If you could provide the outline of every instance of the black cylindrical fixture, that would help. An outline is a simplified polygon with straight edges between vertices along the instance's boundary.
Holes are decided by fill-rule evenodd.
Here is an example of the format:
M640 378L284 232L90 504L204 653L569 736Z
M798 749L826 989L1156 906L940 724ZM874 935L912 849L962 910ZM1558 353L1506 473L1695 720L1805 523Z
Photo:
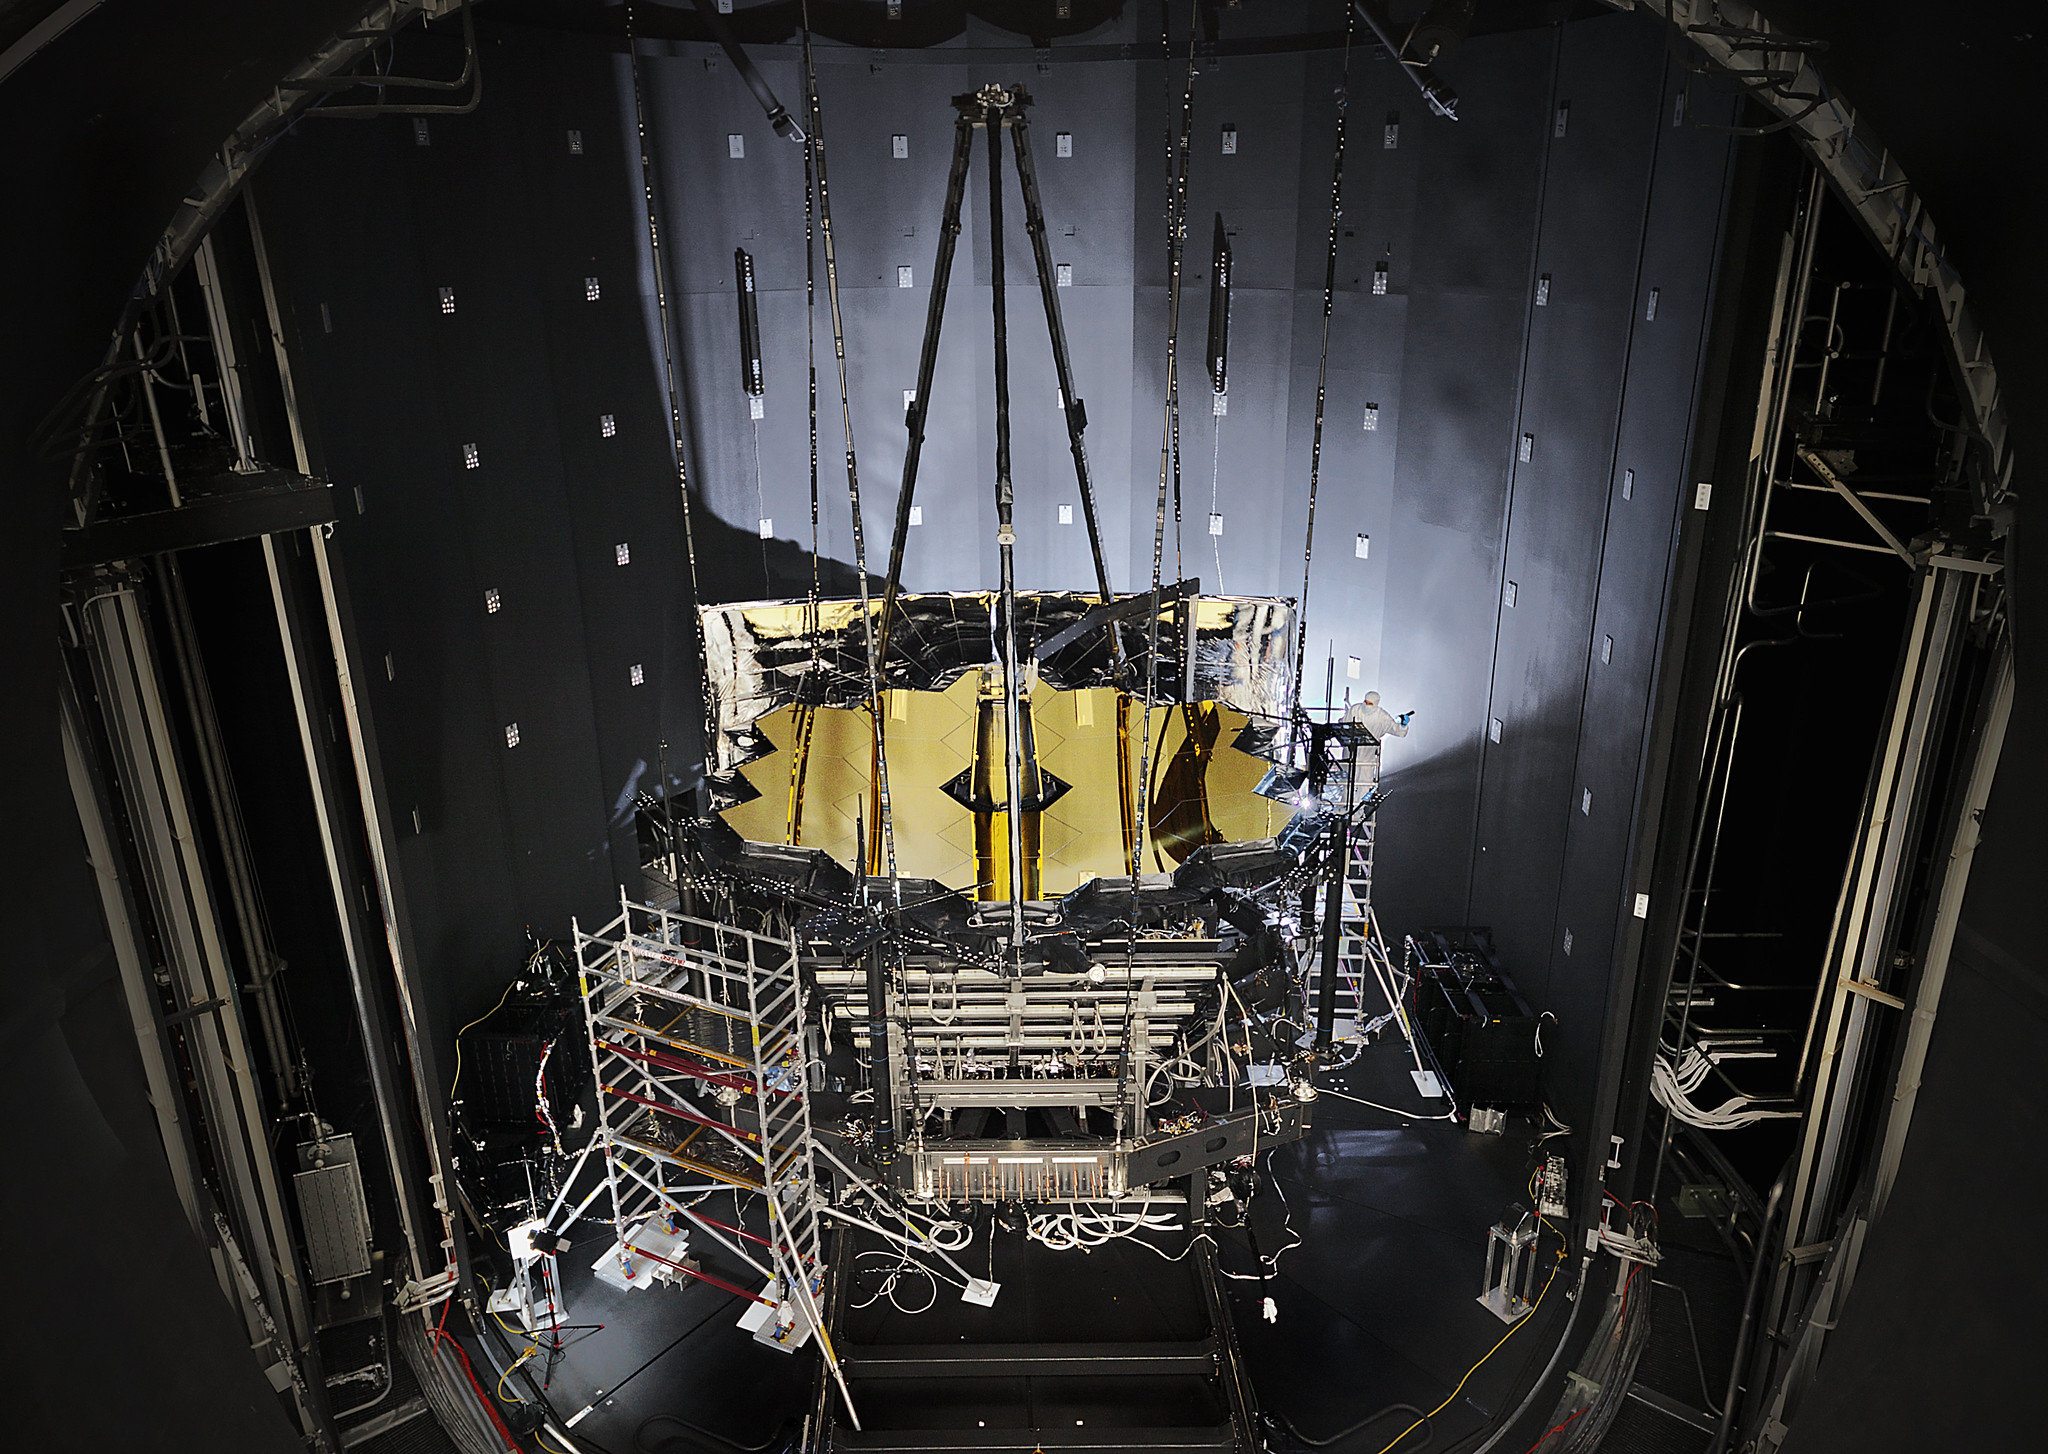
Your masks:
M1469 32L1476 8L1476 0L1433 0L1413 26L1400 59L1431 65L1448 59L1457 51Z
M1212 390L1217 394L1227 393L1227 360L1232 254L1220 212L1214 221L1207 349L1207 364Z
M753 259L744 249L736 248L734 256L739 318L739 339L742 388L747 395L759 397L764 391L764 374Z
M1325 1056L1332 1045L1336 1007L1336 996L1342 935L1342 911L1348 861L1348 819L1340 814L1332 831L1333 843L1332 869L1326 892L1322 934L1322 957L1317 1012L1315 1047L1318 1058Z

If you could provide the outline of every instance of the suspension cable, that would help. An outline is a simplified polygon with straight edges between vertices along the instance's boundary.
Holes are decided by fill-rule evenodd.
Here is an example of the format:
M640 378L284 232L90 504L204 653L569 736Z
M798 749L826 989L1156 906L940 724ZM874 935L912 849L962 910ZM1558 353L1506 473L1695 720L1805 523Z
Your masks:
M1339 233L1342 216L1342 187L1348 101L1348 78L1352 44L1358 10L1355 5L1348 9L1342 78L1338 89L1334 155L1321 337L1304 546L1304 573L1300 603L1294 678L1296 736L1304 717L1303 690L1313 541L1325 415L1329 338L1333 307Z
M716 747L716 722L701 612L703 604L695 544L680 395L654 181L655 171L650 133L643 93L641 60L637 49L633 4L628 0L624 12L644 203L656 299L663 370L681 510L686 561L691 595L691 622L703 698L700 770L708 784ZM662 782L663 802L669 801L671 784Z
M1228 386L1227 347L1233 261L1220 212L1216 217L1211 263L1208 380L1211 389L1212 471L1209 515L1206 524L1210 536L1216 573L1215 594L1225 594L1220 548L1220 439L1227 408Z
M822 660L821 613L822 580L820 554L821 544L820 467L816 349L816 272L814 139L807 133L804 140L805 220L805 309L809 445L810 577L804 622L810 648L807 682L816 683ZM817 706L801 703L795 707L791 747L791 777L785 830L792 845L801 843L800 806Z
M1170 121L1165 132L1168 234L1169 318L1166 390L1167 452L1170 456L1173 525L1176 560L1176 580L1185 579L1183 548L1183 503L1178 382L1178 315L1186 226L1186 204L1194 71L1191 40L1190 64L1182 99L1181 123L1177 143ZM1169 6L1161 5L1162 57L1171 55Z
M901 891L894 840L880 676L866 556L844 337L821 110L809 19L809 0L803 0L803 53L810 120L809 137L810 160L815 163L819 226L822 239L845 444L845 458L865 652L868 699L874 750L878 819L886 872L891 884L891 902L900 907ZM863 870L865 874L867 846L862 844Z
M1300 544L1300 622L1294 638L1294 734L1297 740L1303 720L1303 675L1309 663L1309 563L1315 559L1315 497L1323 472L1323 406L1329 394L1329 318L1337 300L1337 227L1343 223L1343 120L1352 102L1352 33L1358 29L1358 6L1351 6L1343 26L1343 78L1337 82L1337 154L1329 175L1329 250L1323 259L1323 344L1315 362L1315 433L1309 445L1309 523Z
M1215 592L1220 595L1225 593L1220 555L1220 535L1215 528L1215 519L1219 512L1220 452L1220 436L1223 416L1219 413L1215 417L1212 432L1212 481L1208 528L1210 530L1216 575Z
M1142 718L1138 832L1132 849L1133 915L1144 842L1150 835L1150 724L1157 684L1158 620L1162 589L1163 550L1169 484L1175 493L1175 515L1178 522L1177 407L1177 357L1182 251L1178 238L1183 231L1196 44L1199 14L1199 0L1192 7L1187 73L1183 96L1178 158L1173 167L1175 184L1169 198L1168 232L1169 250L1166 404L1153 542L1145 704Z
M1173 168L1178 182L1170 198L1167 369L1168 417L1163 433L1159 483L1156 498L1146 665L1146 686L1141 728L1137 823L1131 846L1131 909L1126 930L1124 1028L1119 1063L1120 1090L1130 1077L1130 1012L1135 986L1135 958L1143 849L1151 834L1151 719L1156 692L1163 554L1171 450L1175 447L1177 431L1173 411L1180 294L1180 249L1175 239L1183 226L1187 165L1200 0L1192 0L1187 71L1183 97L1179 157ZM1163 29L1162 48L1169 55L1170 37ZM1172 483L1178 489L1177 469Z
M808 607L814 659L819 649L816 641L817 621L822 584L819 556L820 545L819 446L815 311L815 172L813 154L815 142L808 136L804 147L805 199L807 372L809 423L809 473L812 575Z

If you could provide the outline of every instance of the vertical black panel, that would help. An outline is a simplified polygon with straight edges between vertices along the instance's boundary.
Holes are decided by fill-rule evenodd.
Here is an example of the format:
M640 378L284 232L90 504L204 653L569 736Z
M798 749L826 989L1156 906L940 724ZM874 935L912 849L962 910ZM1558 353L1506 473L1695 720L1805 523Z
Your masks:
M1417 711L1410 735L1386 753L1389 800L1382 817L1383 869L1378 871L1380 918L1390 932L1465 918L1470 877L1471 833L1501 582L1500 565L1541 184L1549 124L1557 32L1477 38L1460 52L1456 82L1464 99L1457 124L1404 124L1400 143L1424 146L1405 282L1398 253L1392 263L1390 289L1407 288L1406 349L1402 360L1400 433L1388 541L1380 682L1390 709Z
M1593 610L1613 476L1617 423L1634 322L1651 162L1659 133L1660 49L1656 35L1625 25L1571 27L1563 33L1554 105L1570 107L1563 137L1551 118L1535 275L1550 278L1545 306L1532 306L1522 402L1509 444L1512 473L1496 643L1486 716L1501 721L1501 741L1482 744L1471 915L1495 928L1496 939L1532 1002L1548 1007L1554 907L1566 834L1588 801L1574 771ZM1596 797L1603 818L1626 810L1603 794ZM1634 515L1656 508L1639 495ZM1645 539L1655 561L1665 553Z
M1669 614L1674 608L1672 566L1681 543L1708 524L1693 479L1685 472L1692 453L1704 344L1733 153L1726 135L1671 123L1674 75L1659 102L1655 158L1606 505L1605 533L1588 636L1572 785L1579 796L1568 812L1559 890L1549 947L1549 1005L1561 1016L1559 1088L1565 1103L1583 1107L1592 1093L1592 1066L1611 1006L1606 998L1611 966L1637 952L1635 896L1650 887L1626 877L1645 810L1643 781L1653 753L1651 714L1657 685L1670 666L1657 658ZM1694 101L1695 120L1726 122L1732 107ZM1571 955L1562 950L1565 929L1574 935ZM1648 317L1650 290L1657 293L1656 318ZM1593 811L1580 811L1590 790Z
M427 979L461 1007L504 958L518 952L519 910L511 876L514 845L495 757L503 727L481 641L484 600L466 514L451 492L461 444L443 409L435 360L436 329L457 324L463 304L481 309L484 297L422 256L406 182L410 129L395 122L309 124L279 145L258 194L278 276L296 323L295 379L321 470L340 494L330 556L347 579L360 664L355 690L379 730L385 798L400 831L399 871L407 878L413 933ZM439 313L438 287L456 287L457 315Z
M475 1015L523 955L523 930L560 936L572 916L601 917L636 870L622 806L634 786L653 787L656 744L665 733L686 765L701 709L668 430L638 300L637 223L611 58L600 42L511 31L490 55L496 105L468 118L433 118L426 148L401 121L302 130L266 178L275 245L301 341L302 396L316 417L323 461L343 495L335 552L349 578L363 670L358 682L379 725L388 798L426 974L447 1014Z

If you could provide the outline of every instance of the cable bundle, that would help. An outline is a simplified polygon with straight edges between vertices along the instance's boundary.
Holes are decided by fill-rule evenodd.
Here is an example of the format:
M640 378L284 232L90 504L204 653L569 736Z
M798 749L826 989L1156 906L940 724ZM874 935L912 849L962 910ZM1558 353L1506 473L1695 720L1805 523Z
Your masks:
M1701 1110L1688 1097L1703 1084L1714 1065L1712 1057L1695 1046L1685 1049L1675 1065L1663 1052L1658 1054L1653 1065L1652 1090L1657 1102L1679 1120L1701 1130L1734 1130L1768 1119L1796 1119L1800 1112L1793 1110L1754 1109L1754 1098L1738 1094L1711 1110Z
M1070 1205L1068 1212L1036 1214L1030 1218L1026 1228L1028 1237L1055 1251L1086 1250L1144 1231L1179 1231L1181 1225L1171 1214L1147 1212L1086 1212Z

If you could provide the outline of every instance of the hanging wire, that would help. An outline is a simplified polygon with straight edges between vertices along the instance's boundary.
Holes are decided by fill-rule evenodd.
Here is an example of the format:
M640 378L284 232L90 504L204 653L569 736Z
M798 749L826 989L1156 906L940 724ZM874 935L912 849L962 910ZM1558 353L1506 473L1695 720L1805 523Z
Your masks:
M813 157L815 138L807 136L804 147L805 203L807 369L809 424L809 496L811 535L811 577L806 616L807 634L811 643L811 671L817 670L821 648L819 628L821 595L818 391L816 358L815 295L815 171Z
M1329 337L1333 308L1339 232L1342 216L1342 188L1348 97L1348 76L1357 12L1355 5L1348 9L1342 76L1337 92L1337 114L1322 325L1304 548L1304 569L1294 673L1296 737L1304 719L1303 682L1309 613L1310 572L1325 415Z
M1183 505L1178 384L1178 314L1180 273L1183 261L1186 227L1186 199L1194 70L1192 33L1189 69L1182 99L1181 125L1177 141L1170 122L1165 130L1170 310L1166 383L1167 453L1170 457L1173 522L1177 581L1185 578L1183 547ZM1162 57L1171 55L1170 5L1161 4Z
M815 682L821 666L822 651L820 602L822 593L818 401L816 354L815 221L814 138L807 134L804 139L805 213L805 301L808 423L809 437L810 578L804 620L810 650L806 682ZM792 845L801 843L800 806L817 706L801 703L795 707L786 831ZM758 422L756 427L758 460Z
M1163 550L1169 485L1174 490L1176 523L1179 518L1177 448L1177 355L1182 253L1177 237L1184 232L1186 185L1199 6L1199 0L1191 7L1187 71L1183 95L1181 124L1168 217L1169 248L1166 417L1162 433L1162 447L1151 571L1151 606L1147 659L1147 679L1141 739L1139 830L1132 847L1133 917L1144 841L1149 835L1150 792L1151 716L1157 684L1158 620L1162 589Z
M757 497L757 520L765 521L769 518L762 476L760 449L760 420L755 418L751 420L753 471ZM774 595L772 576L770 570L769 539L764 527L761 533L760 544L764 599Z
M822 239L845 443L845 458L865 650L869 712L873 740L879 827L892 904L901 905L901 889L895 850L882 699L867 567L844 337L821 110L809 19L809 0L803 0L803 52L808 105L810 110L809 159L815 164L819 227ZM861 845L864 873L867 848Z
M704 776L709 778L715 745L715 713L704 645L701 613L702 597L695 544L680 395L654 181L655 167L643 91L641 64L637 48L633 4L628 0L624 12L643 194L656 299L664 377L683 526L684 543L691 596L691 630L703 694L700 754ZM663 801L669 800L671 784L662 782Z
M1225 593L1220 555L1220 534L1215 531L1215 521L1219 511L1220 437L1224 415L1220 412L1213 415L1212 442L1212 481L1208 528L1210 532L1216 573L1215 592L1220 595ZM1226 396L1218 392L1215 397L1219 402Z
M1159 622L1170 455L1177 445L1177 422L1173 412L1180 292L1180 247L1170 241L1167 355L1168 420L1163 433L1159 484L1156 498L1144 707L1142 715L1136 830L1131 843L1131 908L1126 928L1124 1028L1118 1075L1120 1086L1130 1078L1130 1015L1135 986L1135 960L1143 847L1150 834L1152 733L1151 722L1158 675ZM1172 169L1178 181L1171 195L1168 226L1170 240L1184 229L1186 178L1200 0L1191 2L1187 72L1183 95L1179 156ZM1162 26L1162 52L1170 55L1170 37ZM1173 474L1178 519L1178 467Z

